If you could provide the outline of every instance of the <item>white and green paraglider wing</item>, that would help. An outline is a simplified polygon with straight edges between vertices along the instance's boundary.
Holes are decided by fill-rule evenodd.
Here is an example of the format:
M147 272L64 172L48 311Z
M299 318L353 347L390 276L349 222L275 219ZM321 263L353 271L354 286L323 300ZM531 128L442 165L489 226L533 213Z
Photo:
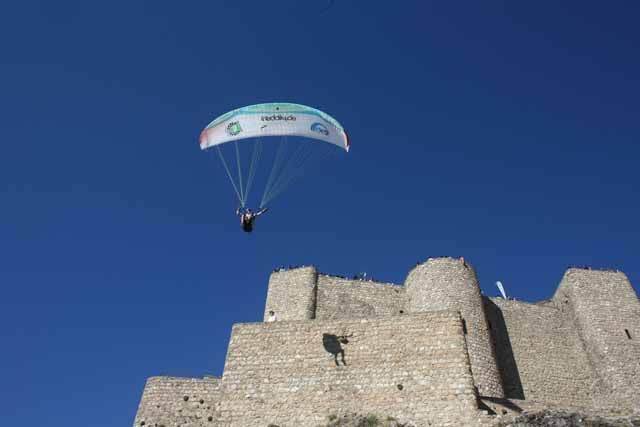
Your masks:
M200 146L203 150L213 146L240 139L274 136L297 136L324 141L349 151L349 139L343 127L334 119L326 113L307 106L289 103L265 103L239 108L224 114L211 122L202 132L200 136Z

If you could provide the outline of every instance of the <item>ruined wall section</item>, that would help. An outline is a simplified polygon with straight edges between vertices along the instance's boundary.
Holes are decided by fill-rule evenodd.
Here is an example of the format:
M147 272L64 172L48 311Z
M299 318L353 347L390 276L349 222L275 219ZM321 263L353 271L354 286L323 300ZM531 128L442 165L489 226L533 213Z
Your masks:
M571 315L565 307L554 304L532 304L499 298L485 299L490 329L495 340L496 354L502 377L506 397L511 398L551 402L576 406L588 406L592 404L594 393L594 379L592 369Z
M276 314L278 320L307 320L315 318L316 298L317 272L315 268L310 266L287 270L272 272L269 281L267 299L265 307L264 320L267 321L269 317L269 312L272 311Z
M605 405L626 405L640 407L640 303L628 279L624 273L616 271L601 271L585 269L571 268L565 274L553 299L558 304L565 304L573 315L591 363L599 380L598 385L602 391L598 403Z
M233 329L222 380L225 398L221 408L221 421L223 425L250 427L274 424L282 427L322 425L330 415L348 412L373 413L413 421L418 425L469 425L469 418L478 416L477 402L459 313L454 311L435 312L375 319L277 322L253 324L236 324ZM348 332L347 343L334 340L336 336ZM339 352L344 349L344 360Z
M335 319L345 319L368 318L399 315L403 313L405 301L405 294L403 288L397 285L369 281L353 280L320 274L318 279L316 319L320 320Z
M406 311L412 313L425 312L435 310L447 309L460 311L463 318L474 380L480 394L486 396L503 397L503 390L500 374L498 370L493 344L491 340L479 286L477 278L472 266L460 259L448 258L431 258L425 262L415 267L408 275L405 281L405 288L407 295Z
M195 427L214 426L218 420L219 412L218 408L221 396L220 385L220 379L207 377L202 379L158 376L149 378L146 383L134 422L135 427L147 426L152 427L184 425Z

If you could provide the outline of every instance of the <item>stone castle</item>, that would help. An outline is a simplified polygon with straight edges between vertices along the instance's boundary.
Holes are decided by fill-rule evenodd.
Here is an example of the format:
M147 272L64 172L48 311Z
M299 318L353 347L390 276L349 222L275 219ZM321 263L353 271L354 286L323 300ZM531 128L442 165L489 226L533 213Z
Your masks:
M474 268L461 258L431 258L409 271L403 286L337 277L318 273L313 266L276 271L270 277L263 322L233 325L222 378L149 377L134 422L134 427L214 426L277 427L326 425L329 419L344 413L376 414L421 426L494 425L501 415L533 407L587 408L605 411L609 409L640 410L640 302L624 272L571 268L566 271L552 299L534 303L482 296Z

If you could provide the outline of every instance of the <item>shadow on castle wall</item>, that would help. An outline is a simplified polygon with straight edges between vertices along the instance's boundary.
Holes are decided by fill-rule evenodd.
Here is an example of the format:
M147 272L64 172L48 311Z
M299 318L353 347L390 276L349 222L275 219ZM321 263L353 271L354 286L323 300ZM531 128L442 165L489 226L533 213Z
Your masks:
M338 356L341 356L342 365L347 366L343 344L348 344L348 340L349 336L345 335L339 336L332 334L323 333L323 337L322 340L324 349L329 353L333 355L336 366L340 366Z
M519 399L524 400L525 398L520 375L514 356L511 342L506 324L500 308L487 297L483 297L483 300L490 327L490 332L492 337L496 355L497 363L503 385L505 396L506 398Z

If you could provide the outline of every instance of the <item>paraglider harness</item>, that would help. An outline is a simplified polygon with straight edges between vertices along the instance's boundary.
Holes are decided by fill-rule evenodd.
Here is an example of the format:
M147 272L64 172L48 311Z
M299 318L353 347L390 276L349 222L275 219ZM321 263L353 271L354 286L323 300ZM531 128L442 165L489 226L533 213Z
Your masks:
M266 212L269 208L264 208L254 214L249 208L245 208L244 210L240 210L242 209L237 207L236 214L240 216L241 224L243 231L248 232L252 232L255 218L260 215Z

